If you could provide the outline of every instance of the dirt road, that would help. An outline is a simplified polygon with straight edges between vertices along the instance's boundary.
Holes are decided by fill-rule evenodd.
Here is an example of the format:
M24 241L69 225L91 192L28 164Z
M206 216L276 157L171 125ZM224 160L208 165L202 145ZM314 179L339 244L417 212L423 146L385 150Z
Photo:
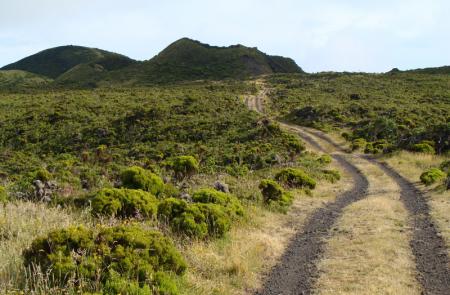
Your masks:
M410 244L414 257L417 271L417 279L421 285L423 294L450 294L450 281L449 260L444 242L430 216L428 204L423 194L411 183L390 167L367 155L348 155L342 147L321 131L280 122L285 129L296 134L309 144L314 150L322 152L327 151L332 147L332 156L352 177L354 184L353 188L337 197L335 202L329 203L312 214L303 229L295 235L278 264L268 273L263 288L255 294L313 294L314 283L318 276L317 263L322 257L327 238L332 234L330 230L345 207L365 197L369 183L367 179L351 161L351 157L357 157L372 164L379 166L382 171L398 184L401 190L400 195L402 201L410 216L412 232ZM247 107L264 115L264 102L268 97L268 91L263 87L259 94L246 99ZM324 147L325 142L329 148Z

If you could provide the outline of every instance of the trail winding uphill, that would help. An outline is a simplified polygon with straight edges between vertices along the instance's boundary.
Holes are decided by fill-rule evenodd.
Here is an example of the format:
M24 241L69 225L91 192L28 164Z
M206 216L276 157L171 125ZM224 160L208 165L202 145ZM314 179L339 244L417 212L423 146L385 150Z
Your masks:
M337 197L336 200L315 211L309 218L303 229L297 233L291 241L279 262L267 275L262 289L255 294L310 294L315 292L314 285L319 275L317 264L323 255L327 240L332 235L331 230L336 221L341 215L344 208L366 197L369 184L369 180L353 163L350 157L356 157L360 160L376 166L400 187L400 199L409 213L409 221L412 232L409 242L415 262L417 281L421 284L421 294L450 294L450 281L449 260L444 242L431 218L427 202L423 194L411 183L389 166L365 155L348 155L342 147L321 131L280 122L283 127L299 136L310 145L312 149L322 152L330 152L339 165L351 175L354 185L352 189ZM268 98L268 90L261 86L262 90L255 96L247 97L245 103L252 110L264 114L263 102Z

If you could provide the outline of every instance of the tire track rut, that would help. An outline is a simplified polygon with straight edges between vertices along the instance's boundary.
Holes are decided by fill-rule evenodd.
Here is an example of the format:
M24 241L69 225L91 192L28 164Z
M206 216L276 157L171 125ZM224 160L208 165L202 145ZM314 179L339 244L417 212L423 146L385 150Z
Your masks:
M310 294L315 280L318 274L316 263L323 252L324 239L329 235L329 230L344 208L353 202L361 199L366 195L369 182L359 170L341 155L336 154L332 156L347 170L353 178L355 183L354 188L338 197L335 202L329 204L313 213L303 230L296 235L277 266L272 270L267 279L262 290L255 294ZM449 259L444 242L430 216L430 210L425 196L410 182L389 166L369 156L361 155L360 157L379 167L398 184L401 190L400 197L410 216L413 234L410 244L415 260L416 268L418 273L417 278L423 289L423 294L450 295L450 280ZM334 147L338 152L343 153L345 149L329 138L320 131L309 128L301 128L295 125L279 122L286 127L295 132L315 149L322 151L326 151L314 138L321 139ZM247 98L246 103L249 108L263 114L262 102L267 94L266 89L252 99Z
M335 154L331 156L350 174L353 179L354 185L352 189L338 196L335 201L327 204L323 207L316 210L308 219L302 230L296 234L288 246L280 261L271 271L268 275L263 288L255 293L259 295L274 294L311 294L313 285L318 276L317 260L322 256L326 242L326 238L330 235L330 231L332 227L341 214L343 209L352 203L362 199L367 196L368 186L369 184L367 179L358 168L345 159L342 155ZM286 127L293 131L310 144L314 149L325 152L324 148L308 134L300 133L297 127L292 125L281 123ZM246 98L247 107L262 113L261 95L252 99Z
M424 194L405 178L385 163L382 163L370 156L365 155L361 155L361 157L373 164L377 165L382 170L397 183L400 188L400 198L408 212L411 219L411 224L413 231L413 235L410 244L415 260L416 268L418 273L417 279L422 286L424 294L443 295L450 295L450 280L449 259L444 241L434 223L430 214L430 209ZM343 148L338 145L321 132L308 129L305 133L311 134L325 141L334 146L338 150L343 151Z

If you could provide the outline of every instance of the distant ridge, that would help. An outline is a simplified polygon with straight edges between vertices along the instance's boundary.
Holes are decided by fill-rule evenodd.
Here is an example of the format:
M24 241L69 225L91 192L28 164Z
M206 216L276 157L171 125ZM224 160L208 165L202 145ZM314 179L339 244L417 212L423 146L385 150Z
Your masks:
M391 74L396 73L410 73L429 74L450 74L450 66L443 66L441 67L432 67L428 68L414 69L402 71L397 68L395 68L388 72L389 73Z
M4 66L1 70L21 70L45 76L54 79L56 78L70 69L78 65L97 61L105 59L114 59L116 58L130 60L128 57L100 49L69 45L67 46L62 46L44 50L11 64Z
M183 38L170 45L150 60L139 62L125 56L99 49L72 45L56 47L39 52L2 68L2 70L20 70L54 79L53 85L76 87L94 87L104 85L142 85L183 81L222 79L230 78L239 79L254 76L278 73L303 73L302 69L290 58L268 55L256 49L240 45L225 47L212 46L187 38Z

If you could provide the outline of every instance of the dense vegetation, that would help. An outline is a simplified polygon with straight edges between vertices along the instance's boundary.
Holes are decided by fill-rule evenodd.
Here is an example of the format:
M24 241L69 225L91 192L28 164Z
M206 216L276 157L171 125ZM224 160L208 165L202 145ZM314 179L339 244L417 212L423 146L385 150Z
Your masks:
M43 89L4 91L0 103L0 202L46 202L48 207L61 207L88 215L86 226L57 229L43 236L35 237L31 245L27 244L22 256L26 272L38 277L36 266L40 266L48 292L55 290L93 291L105 294L119 294L132 289L138 294L177 294L173 279L184 272L163 265L167 251L174 252L171 239L207 241L224 237L236 223L244 222L248 205L265 207L285 212L292 203L294 195L283 189L281 195L264 199L255 184L254 191L243 191L240 182L257 170L266 171L253 182L258 182L276 167L287 165L301 166L316 177L324 174L321 170L328 161L323 157L305 154L303 144L298 138L283 131L276 123L248 110L242 101L242 95L255 94L255 87L242 82L211 82L173 85L164 87L50 91ZM237 182L229 189L225 183L213 189L212 182L202 182L202 177L216 178L217 173L228 175ZM14 288L32 290L37 287L24 280L16 280ZM152 243L164 252L149 255L145 254ZM109 269L108 273L96 273L95 269Z
M70 184L75 189L82 187L92 189L102 183L104 179L119 173L123 167L135 164L148 167L157 166L175 170L177 175L183 172L178 156L191 155L200 161L200 172L226 171L232 174L240 174L251 169L263 168L281 162L303 150L302 145L296 138L281 131L278 125L269 121L259 120L257 115L246 110L238 97L243 93L254 90L239 83L221 84L207 84L161 88L78 91L61 91L57 92L37 91L29 93L4 94L0 104L0 170L3 176L13 179L24 177L33 178L34 171L44 167L58 178ZM197 170L196 163L191 163ZM129 182L126 176L123 181Z
M421 71L420 73L410 72L394 72L387 74L375 74L325 73L310 75L283 75L273 76L267 79L267 83L272 87L270 108L273 113L284 119L303 125L326 130L333 129L346 129L350 131L343 135L349 140L356 141L354 147L363 149L370 153L387 152L398 147L423 152L446 153L450 148L450 76L446 74L431 74Z

